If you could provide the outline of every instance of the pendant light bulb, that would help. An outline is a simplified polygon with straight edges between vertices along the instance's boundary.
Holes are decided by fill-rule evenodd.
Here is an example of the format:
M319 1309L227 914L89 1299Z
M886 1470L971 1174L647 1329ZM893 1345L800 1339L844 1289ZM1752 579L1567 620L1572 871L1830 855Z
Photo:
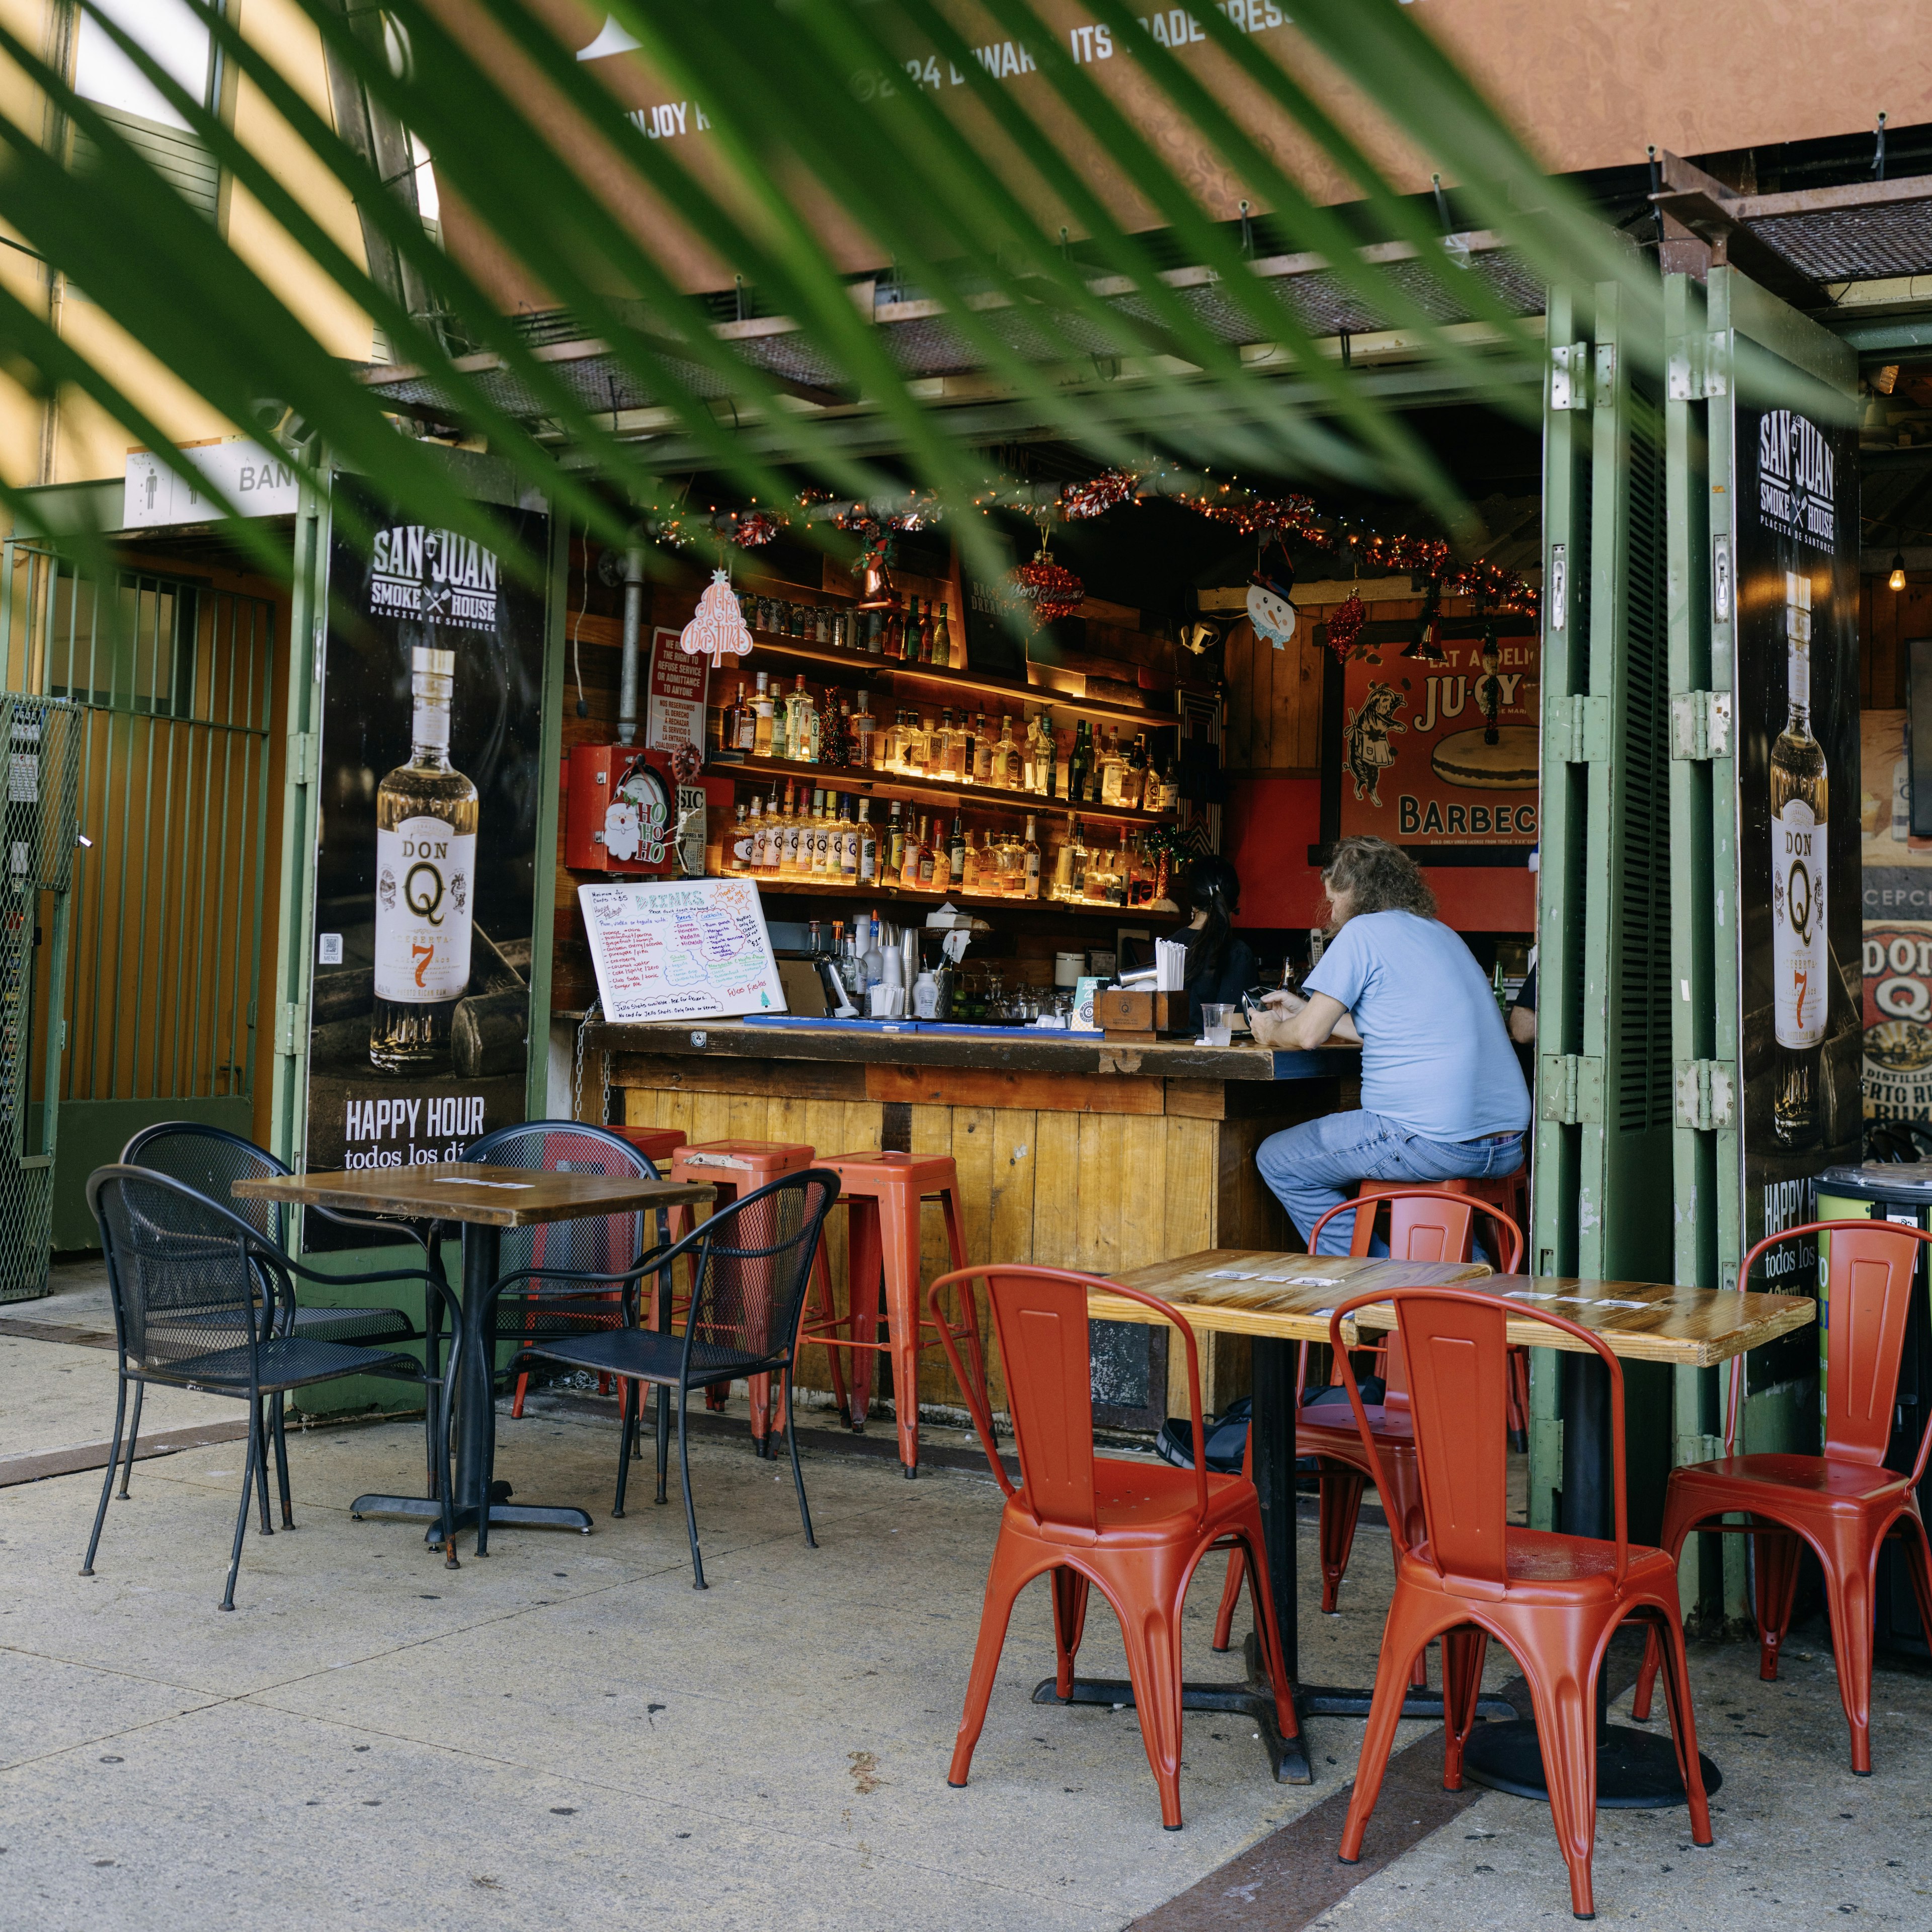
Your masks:
M1904 560L1901 553L1895 552L1892 560L1887 586L1894 592L1903 592L1906 587Z

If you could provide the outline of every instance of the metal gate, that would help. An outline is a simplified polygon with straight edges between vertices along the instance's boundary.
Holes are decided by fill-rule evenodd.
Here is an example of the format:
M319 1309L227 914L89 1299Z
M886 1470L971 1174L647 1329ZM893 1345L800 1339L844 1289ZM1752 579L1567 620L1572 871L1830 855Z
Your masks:
M256 1016L262 944L274 605L194 578L133 570L117 572L111 593L34 544L10 539L0 562L0 664L7 688L68 700L76 710L78 826L87 843L75 868L68 969L51 994L65 1022L65 1054L58 1083L52 1234L57 1250L96 1245L83 1190L92 1168L115 1159L129 1136L158 1119L190 1118L249 1133L257 1061Z

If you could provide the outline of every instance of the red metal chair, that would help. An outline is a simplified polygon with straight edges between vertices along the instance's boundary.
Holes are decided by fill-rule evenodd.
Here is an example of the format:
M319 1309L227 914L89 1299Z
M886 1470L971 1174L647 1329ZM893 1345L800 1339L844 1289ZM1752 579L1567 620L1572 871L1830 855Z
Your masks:
M1390 1336L1382 1365L1385 1384L1384 1401L1370 1412L1383 1455L1381 1460L1365 1456L1353 1424L1322 1414L1340 1405L1302 1406L1297 1415L1297 1452L1317 1457L1319 1479L1318 1546L1323 1580L1322 1610L1332 1615L1348 1563L1366 1484L1386 1474L1389 1485L1380 1490L1385 1514L1408 1520L1418 1504L1408 1388L1400 1340ZM1389 1208L1388 1246L1393 1259L1418 1262L1468 1260L1472 1255L1474 1217L1480 1212L1491 1219L1509 1274L1521 1266L1521 1232L1507 1215L1475 1198L1438 1189L1403 1189L1376 1184L1374 1199ZM1366 1257L1372 1243L1377 1209L1356 1211L1368 1188L1360 1197L1339 1204L1318 1218L1308 1238L1311 1255L1322 1227L1337 1214L1352 1214L1352 1253ZM1228 1649L1243 1580L1243 1560L1238 1550L1231 1558L1214 1639L1216 1650ZM1304 1345L1298 1383L1305 1379L1308 1352ZM1420 1660L1415 1683L1426 1683Z
M927 1290L928 1303L994 1473L1006 1497L948 1783L963 1788L983 1723L1015 1598L1036 1576L1051 1577L1060 1694L1070 1696L1090 1589L1097 1586L1120 1623L1144 1744L1160 1790L1163 1826L1180 1828L1181 1612L1191 1575L1209 1550L1237 1544L1250 1552L1262 1599L1258 1625L1283 1736L1298 1736L1268 1585L1258 1496L1249 1476L1210 1474L1200 1451L1204 1437L1196 1342L1190 1325L1168 1305L1136 1291L1065 1270L999 1264L955 1270ZM1178 1330L1184 1349L1196 1456L1193 1470L1099 1456L1094 1452L1088 1294L1096 1288L1142 1303ZM962 1360L940 1298L952 1286L970 1292L975 1279L986 1281L1003 1361L1022 1480L1016 1490L1001 1463L982 1389Z
M1623 1385L1620 1364L1602 1340L1570 1322L1470 1287L1368 1292L1339 1306L1330 1329L1364 1454L1376 1460L1380 1446L1346 1353L1344 1322L1360 1307L1393 1303L1408 1374L1420 1522L1390 1520L1396 1579L1379 1653L1370 1711L1339 1853L1345 1864L1358 1862L1408 1688L1411 1663L1436 1638L1444 1645L1445 1790L1458 1790L1490 1637L1508 1647L1528 1682L1556 1833L1569 1872L1574 1916L1593 1917L1591 1872L1597 1798L1596 1681L1614 1630L1631 1618L1648 1621L1669 1646L1671 1728L1696 1845L1713 1841L1696 1743L1674 1563L1665 1551L1629 1545L1627 1526ZM1508 1322L1513 1317L1549 1325L1600 1357L1611 1378L1615 1540L1520 1528L1508 1523L1504 1401Z
M1522 1164L1512 1174L1498 1177L1447 1178L1430 1184L1445 1192L1468 1195L1508 1216L1520 1231L1529 1228L1530 1205L1528 1170ZM1528 1350L1514 1346L1510 1350L1508 1422L1512 1447L1521 1450L1527 1449L1530 1404ZM1357 1198L1405 1191L1403 1184L1364 1181L1357 1185Z
M1780 1649L1792 1616L1802 1538L1822 1565L1841 1701L1850 1727L1852 1772L1870 1774L1869 1710L1874 1640L1875 1573L1880 1546L1888 1534L1898 1534L1922 1624L1932 1631L1932 1556L1916 1492L1932 1449L1929 1431L1908 1474L1885 1466L1918 1246L1932 1241L1932 1233L1906 1226L1862 1220L1807 1224L1766 1238L1751 1248L1738 1272L1742 1285L1759 1256L1778 1243L1819 1233L1829 1235L1828 1273L1822 1264L1820 1318L1826 1324L1825 1446L1822 1455L1736 1454L1742 1364L1733 1366L1723 1459L1674 1469L1668 1481L1661 1540L1674 1562L1694 1529L1726 1531L1755 1537L1761 1679L1775 1681ZM1658 1663L1648 1646L1632 1707L1640 1720L1647 1717ZM1711 1522L1726 1511L1744 1514L1742 1524Z
M938 1344L922 1339L920 1307L922 1203L938 1202L955 1272L968 1264L962 1207L954 1157L888 1150L859 1152L823 1160L818 1164L838 1174L848 1219L847 1312L838 1314L822 1244L814 1271L800 1342L825 1346L842 1420L856 1430L863 1430L871 1396L874 1355L887 1354L891 1360L900 1461L906 1477L916 1476L919 1452L918 1373L920 1354ZM983 1396L985 1372L976 1303L969 1288L958 1296L958 1318L951 1332L966 1345L968 1362ZM884 1276L887 1339L878 1340L878 1289ZM849 1392L839 1360L842 1351L854 1354Z

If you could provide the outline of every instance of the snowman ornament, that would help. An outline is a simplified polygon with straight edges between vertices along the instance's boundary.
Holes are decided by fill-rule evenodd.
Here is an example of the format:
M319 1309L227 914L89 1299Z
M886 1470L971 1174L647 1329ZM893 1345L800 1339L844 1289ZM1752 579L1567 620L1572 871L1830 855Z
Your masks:
M1251 578L1246 598L1246 613L1258 636L1270 642L1276 650L1283 649L1296 633L1297 616L1291 596L1294 576L1284 555L1278 569L1270 571L1258 559L1256 570Z

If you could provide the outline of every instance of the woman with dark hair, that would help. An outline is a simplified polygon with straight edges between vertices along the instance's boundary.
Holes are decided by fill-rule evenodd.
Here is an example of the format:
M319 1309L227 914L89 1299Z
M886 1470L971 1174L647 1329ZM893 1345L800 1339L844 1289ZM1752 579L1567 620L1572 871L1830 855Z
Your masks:
M1323 876L1331 914L1329 942L1298 994L1270 994L1279 1009L1257 1016L1253 1030L1263 1046L1306 1050L1334 1040L1362 1046L1361 1108L1306 1122L1270 1136L1257 1151L1257 1167L1304 1237L1319 1216L1363 1180L1430 1182L1509 1174L1519 1167L1531 1107L1527 1088L1491 987L1460 936L1436 920L1435 900L1414 860L1387 841L1361 836L1342 841ZM1352 1216L1337 1216L1323 1232L1324 1252L1346 1252Z
M1234 929L1233 921L1240 905L1240 880L1235 868L1224 858L1210 856L1196 861L1190 874L1188 890L1193 914L1190 925L1175 936L1189 950L1184 985L1189 997L1190 1024L1198 1036L1203 1023L1203 1004L1234 1005L1255 983L1257 969L1254 952Z

